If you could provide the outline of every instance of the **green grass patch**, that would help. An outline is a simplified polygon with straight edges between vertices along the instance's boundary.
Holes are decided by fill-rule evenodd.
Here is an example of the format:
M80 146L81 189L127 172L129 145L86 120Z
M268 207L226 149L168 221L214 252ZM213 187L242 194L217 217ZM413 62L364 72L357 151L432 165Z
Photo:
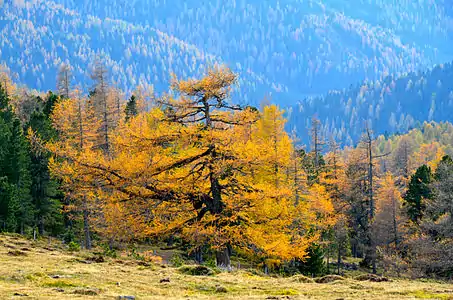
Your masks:
M76 287L80 287L81 285L67 279L54 279L50 280L46 280L41 283L41 286L45 287L60 288Z
M288 288L290 289L280 289L272 291L271 291L270 295L281 296L295 296L299 295L299 292L297 290Z
M453 295L449 294L439 293L434 293L424 290L419 290L408 294L409 295L419 299L434 299L445 300L449 300L453 299Z
M42 278L46 278L48 277L45 273L39 272L34 272L36 273L28 274L25 277L26 280L34 281L38 281L42 279Z

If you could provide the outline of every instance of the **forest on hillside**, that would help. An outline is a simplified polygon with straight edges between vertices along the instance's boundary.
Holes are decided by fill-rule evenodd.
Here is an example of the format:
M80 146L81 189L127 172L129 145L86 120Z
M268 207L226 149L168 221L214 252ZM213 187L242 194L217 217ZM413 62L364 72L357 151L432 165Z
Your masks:
M299 138L305 144L309 142L303 132L309 129L312 116L316 115L322 121L324 136L334 135L343 145L355 145L360 138L365 122L371 121L372 129L379 134L403 133L420 126L424 121L453 121L447 109L453 95L451 86L452 66L443 62L452 61L453 15L448 1L423 0L419 1L310 0L268 2L228 0L192 1L152 1L98 0L94 1L48 0L27 1L5 0L0 3L0 63L9 66L13 79L33 89L48 91L53 89L58 71L62 63L71 66L74 82L82 92L88 93L91 87L87 82L94 67L93 62L101 56L115 86L129 96L137 89L146 90L156 98L168 92L173 73L179 78L195 78L209 67L225 63L240 75L232 94L235 104L258 106L264 97L286 110L287 131L301 132Z
M138 84L152 83L158 93L167 92L171 71L180 77L196 76L214 62L226 63L241 75L240 93L236 93L235 102L254 105L265 95L272 94L277 104L284 106L293 104L309 95L319 95L333 89L339 89L366 79L379 80L390 74L396 75L425 69L452 59L453 17L447 2L424 0L419 1L309 0L267 2L238 0L182 1L145 0L139 1L118 0L114 1L98 0L94 1L42 0L28 2L5 0L0 11L1 60L9 65L22 83L34 88L48 90L54 88L54 80L61 62L72 65L77 82L85 83L89 64L100 54L104 55L107 66L118 85L125 91L130 91Z
M344 145L353 146L359 141L366 123L377 133L387 135L405 133L414 128L419 128L426 121L453 121L452 111L453 107L453 65L451 62L436 66L431 70L414 72L401 76L389 76L379 81L365 81L341 90L331 91L322 96L306 98L288 110L287 117L289 121L289 130L304 131L310 127L311 117L315 116L321 120L323 124L322 132L325 137L332 135ZM308 138L302 141L309 143Z
M115 251L133 243L164 244L184 251L186 258L201 264L214 262L219 268L232 269L232 259L240 258L267 273L320 275L358 266L345 263L344 258L355 257L361 261L360 266L374 273L398 276L452 278L451 251L453 244L452 218L453 128L451 123L427 122L403 135L375 136L369 123L364 125L359 143L354 147L341 148L334 135L323 136L323 123L314 116L304 136L310 136L310 149L300 147L297 137L285 132L285 112L275 104L264 105L259 109L252 106L239 106L231 100L233 87L239 80L237 74L225 67L213 68L196 78L173 77L170 87L173 93L160 97L148 98L146 90L137 90L127 99L113 83L105 63L98 60L87 84L91 86L89 93L85 93L74 84L70 66L63 65L59 68L57 91L41 94L16 86L5 72L1 73L0 87L0 226L2 231L20 233L35 238L48 235L60 238L69 247L102 248L105 255L114 255Z

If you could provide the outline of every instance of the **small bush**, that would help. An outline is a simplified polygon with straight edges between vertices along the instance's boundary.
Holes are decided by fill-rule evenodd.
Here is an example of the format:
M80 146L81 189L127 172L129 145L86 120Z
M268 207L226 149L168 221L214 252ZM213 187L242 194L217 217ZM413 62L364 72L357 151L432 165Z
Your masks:
M75 240L75 234L73 230L72 229L68 229L70 230L65 231L63 235L61 236L64 243L68 244Z
M73 241L69 242L68 246L68 250L71 252L76 252L80 251L80 246L77 242Z
M210 257L202 264L210 268L216 268L217 266L216 261L214 257Z
M117 258L117 251L113 248L112 248L107 244L102 244L102 248L103 250L102 254L105 256L113 258Z
M48 280L44 281L41 285L45 287L61 288L74 287L78 286L77 284L69 280L65 279L58 279L56 280Z
M163 258L160 256L154 254L154 251L146 251L142 253L144 261L156 264L160 264L163 262Z
M185 264L185 260L183 258L180 254L174 254L170 260L170 263L175 267L180 267L184 265Z
M341 276L335 275L327 275L313 280L317 283L328 283L336 281L345 280L345 278Z
M141 254L137 252L136 246L134 244L134 246L131 250L127 255L127 256L132 258L136 260L142 260L143 262L144 258Z
M179 272L180 272L183 274L197 276L210 276L214 275L214 271L211 269L205 266L199 265L195 266L183 266L179 268Z

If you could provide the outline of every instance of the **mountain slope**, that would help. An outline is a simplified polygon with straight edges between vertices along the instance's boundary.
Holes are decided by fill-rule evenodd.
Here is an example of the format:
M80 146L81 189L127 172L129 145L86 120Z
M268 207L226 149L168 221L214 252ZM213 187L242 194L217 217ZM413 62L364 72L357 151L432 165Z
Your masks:
M155 84L157 92L165 91L171 70L180 76L192 76L207 65L217 62L226 63L240 73L242 81L234 101L256 105L264 95L271 94L274 102L286 105L302 99L307 95L323 93L331 89L337 89L367 78L375 81L384 75L418 70L453 58L453 50L450 46L453 21L446 10L447 2L424 0L415 2L382 0L376 1L357 0L353 1L339 0L318 1L312 0L256 1L233 0L187 1L143 0L139 1L117 0L113 1L101 0L88 1L62 0L49 1L37 0L28 2L5 0L0 15L0 25L2 40L2 52L0 56L19 76L20 81L37 88L48 89L54 87L56 67L61 61L69 60L79 81L85 74L88 66L96 54L104 53L115 81L124 89L129 90L142 80ZM32 79L30 69L42 76L38 83Z
M53 2L39 0L23 5L6 4L0 23L1 49L1 56L14 73L18 73L19 81L39 89L54 89L56 72L63 61L72 66L75 84L81 82L87 84L92 63L100 56L111 71L111 81L127 92L141 84L152 83L159 92L166 91L172 73L185 77L200 74L207 66L223 62L221 59L181 40L148 26L136 25L115 19L100 19L91 15L84 15ZM246 92L252 81L259 85L254 73L250 72L241 79L241 86ZM85 92L91 86L84 86Z
M290 109L288 114L290 127L297 129L299 133L304 133L310 126L312 116L319 118L323 124L323 132L326 137L332 135L339 141L346 145L353 145L359 140L364 130L366 121L371 124L371 128L378 134L404 133L413 128L418 127L425 121L453 121L453 62L436 66L431 70L423 72L414 72L400 77L394 76L389 76L380 81L370 81L342 90L329 92L326 96L306 98ZM308 143L308 137L302 134L303 141Z

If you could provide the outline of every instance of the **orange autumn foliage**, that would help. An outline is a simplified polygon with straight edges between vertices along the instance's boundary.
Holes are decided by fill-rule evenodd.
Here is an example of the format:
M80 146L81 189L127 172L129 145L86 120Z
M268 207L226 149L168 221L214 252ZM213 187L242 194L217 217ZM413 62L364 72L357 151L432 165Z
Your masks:
M172 87L179 98L162 98L160 105L125 122L119 122L110 134L110 150L108 155L92 143L76 144L80 135L71 121L64 117L68 111L75 111L76 106L71 99L56 106L53 119L63 138L45 145L56 156L51 162L51 171L66 183L68 192L76 197L81 193L94 201L95 230L107 239L125 241L150 237L161 238L176 234L190 243L194 248L205 245L217 250L230 246L254 254L286 260L305 257L308 246L319 239L320 231L334 223L333 207L326 189L318 184L310 188L295 202L294 183L287 174L293 167L294 149L293 142L284 130L283 112L277 106L266 106L261 113L251 108L242 108L228 104L229 91L236 80L236 75L226 68L217 67L208 71L204 78L182 81L174 79ZM89 119L87 111L80 124ZM89 133L96 134L96 129Z

